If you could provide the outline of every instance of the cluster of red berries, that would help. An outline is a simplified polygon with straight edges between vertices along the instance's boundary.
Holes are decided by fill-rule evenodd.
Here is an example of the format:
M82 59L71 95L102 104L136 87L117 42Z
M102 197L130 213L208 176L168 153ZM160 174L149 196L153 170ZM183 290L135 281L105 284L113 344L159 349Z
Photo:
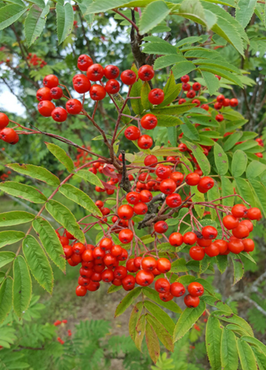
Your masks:
M8 116L4 113L0 113L0 139L4 141L13 145L17 143L19 141L19 137L15 130L9 127L7 127L9 123L9 120Z
M53 325L56 326L60 326L62 324L66 324L69 322L66 320L56 320ZM59 343L63 345L66 342L59 337L57 339L57 340ZM72 337L72 332L70 329L67 331L68 333L69 338L71 335Z
M73 27L78 28L78 25L76 20L74 21L73 22Z
M79 167L81 165L86 163L90 160L92 159L89 155L89 153L79 148L78 147L77 152L78 152L76 156L76 160L74 162L75 167ZM90 146L87 146L88 151L89 150L91 149ZM83 147L85 148L84 145Z
M67 232L65 237L58 234L63 247L66 259L71 266L75 266L81 263L80 274L76 291L77 296L85 296L88 291L95 291L99 289L101 280L106 283L111 283L116 286L121 286L127 291L132 290L136 284L144 287L149 286L154 282L155 277L160 275L165 274L171 270L171 262L166 258L159 258L140 256L128 259L128 251L119 245L114 244L111 238L105 237L100 241L97 247L89 244L75 243L71 246L64 243L69 243L69 239L75 239L72 235ZM160 299L166 302L171 300L175 297L179 297L185 294L186 289L181 283L175 282L171 284L166 278L159 278L155 283L155 289L159 294ZM184 302L189 307L196 307L199 303L199 297L205 292L201 284L194 282L188 286L189 295L185 297ZM121 243L126 244L130 242L133 238L132 230L124 229L119 232L119 239ZM125 263L125 266L119 264L120 262Z
M171 234L169 238L170 244L175 247L179 246L183 243L190 245L197 245L191 247L189 253L192 259L199 261L204 258L205 254L210 257L214 257L220 255L228 255L229 253L238 254L241 252L251 252L255 249L254 240L247 238L253 229L253 225L251 220L260 220L262 216L261 211L257 208L252 208L248 209L244 204L238 204L232 207L231 214L226 215L223 219L224 233L225 234L223 239L216 239L218 234L217 229L211 226L206 226L202 228L201 232L188 232L183 236L177 232ZM242 221L241 218L245 218ZM232 231L232 234L228 231Z
M0 175L0 179L3 181L4 181L8 178L11 173L11 171L7 171L7 173L2 173L4 174Z
M46 65L48 64L41 58L36 56L38 55L30 53L29 53L27 57L27 59L32 66L42 68Z

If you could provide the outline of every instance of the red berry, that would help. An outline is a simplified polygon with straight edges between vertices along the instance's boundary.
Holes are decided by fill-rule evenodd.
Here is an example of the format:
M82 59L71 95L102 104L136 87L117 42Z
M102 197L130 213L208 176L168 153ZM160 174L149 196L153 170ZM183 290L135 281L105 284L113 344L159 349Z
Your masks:
M200 180L200 176L197 173L193 172L195 173L191 173L186 176L185 180L188 185L193 186L198 185L198 184Z
M244 251L247 252L252 252L254 250L255 246L254 241L251 239L245 239L242 241L244 246Z
M90 89L90 96L92 100L96 100L97 101L102 100L104 99L106 95L106 91L104 87L100 85L95 85L97 84L93 85L92 85Z
M151 147L153 143L153 142L152 138L148 135L143 135L139 137L138 142L138 146L142 149L147 149L151 148Z
M193 282L189 284L187 289L188 289L189 294L194 297L198 297L203 295L204 291L204 289L202 285L199 283L197 282Z
M164 221L159 221L154 224L154 228L155 232L162 234L166 232L168 230L168 226L166 222Z
M113 245L113 243L112 239L111 239L107 237L104 238L100 241L99 246L103 251L110 251Z
M185 83L189 82L190 79L188 75L185 75L181 77L181 82Z
M188 97L186 98L193 99L196 95L196 94L194 90L190 90L191 91L188 91L186 96Z
M87 288L84 286L78 285L76 289L76 295L79 296L85 296L87 292Z
M120 231L118 236L121 243L126 244L130 243L132 241L133 237L133 232L129 229L124 229Z
M140 122L142 127L145 129L149 130L155 128L157 125L158 121L156 116L152 114L147 114L143 116Z
M0 139L4 141L13 145L17 143L19 141L19 137L17 133L12 128L6 127L0 131Z
M200 302L200 301L199 297L194 297L189 294L185 296L184 301L185 305L189 308L194 308L198 306Z
M114 272L111 270L109 269L105 269L107 270L103 271L101 275L102 281L107 282L108 282L108 283L113 281L114 279Z
M205 253L210 257L214 257L218 255L219 255L219 248L217 244L212 243L211 245L205 248Z
M155 283L155 290L160 293L168 293L170 290L170 284L168 280L164 278L159 278Z
M230 100L230 106L232 107L236 107L238 104L238 99L234 98Z
M55 109L55 106L51 101L47 100L43 100L38 103L38 110L41 115L45 117L47 117L51 116L52 111Z
M141 202L147 203L151 201L153 197L151 192L148 190L142 190L140 193L140 198Z
M176 184L177 185L178 185L182 184L184 179L184 175L180 172L176 171L177 172L173 172L170 176L170 178L174 180Z
M240 225L244 225L248 227L247 228L249 229L249 232L252 232L253 230L253 225L251 221L249 220L244 220L240 222Z
M85 75L79 74L73 77L73 86L76 92L81 93L81 94L85 93L89 91L91 87L91 83L88 78Z
M149 100L151 104L156 105L161 104L163 102L164 98L164 94L163 90L159 89L160 88L155 88L150 91L148 95L148 100Z
M51 93L52 99L60 99L63 95L63 90L59 87L53 87L53 89L52 87L50 91Z
M143 65L143 66L139 68L138 73L139 78L143 81L147 81L151 80L154 76L154 71L152 67L153 66L147 65Z
M131 70L126 70L121 73L121 80L124 84L129 85L133 85L135 82L137 77L135 73Z
M9 119L7 115L3 113L0 113L0 130L4 128L8 125L9 121Z
M82 104L79 100L75 99L69 99L66 104L66 109L68 113L73 114L79 114L81 112L82 108Z
M170 176L171 172L171 171L170 167L162 165L159 165L156 170L156 175L162 179L166 179Z
M87 70L87 76L90 81L100 81L104 75L104 71L103 67L99 64L92 64Z
M66 258L67 259L71 257L73 253L73 250L71 246L67 245L63 246L64 253Z
M166 302L170 301L174 298L172 294L169 292L165 293L159 293L159 297L162 301Z
M78 57L77 66L79 70L83 71L87 71L88 68L92 65L93 65L93 60L87 55L83 54Z
M231 230L236 227L238 226L239 222L238 218L233 216L234 215L228 215L223 218L223 223L225 227L229 230Z
M214 239L216 238L218 234L217 229L211 226L206 226L202 228L202 234L203 238L208 239Z
M118 212L117 213L119 218L121 219L128 220L132 218L134 213L133 208L129 205L122 205L118 208Z
M176 187L176 183L171 179L164 179L166 180L162 180L160 184L160 191L165 194L171 194L175 191Z
M48 87L44 87L37 90L36 97L39 101L48 100L52 100L52 97L50 89Z
M259 208L253 207L255 208L250 208L247 212L247 217L251 220L259 220L263 217L262 216L261 212Z
M157 261L157 268L161 273L165 273L170 271L171 269L171 262L166 258L159 258Z
M196 246L191 248L190 249L189 253L191 258L194 260L199 261L203 259L205 255L205 252L203 248L201 247Z
M238 254L244 250L244 245L242 241L242 240L236 238L231 240L228 243L228 248L232 253L237 254Z
M248 234L250 233L248 227L245 225L240 223L236 228L232 229L232 231L233 235L237 238L242 239L250 235Z
M218 95L216 99L217 102L223 105L225 99L224 95L220 94L222 95Z
M157 266L157 262L155 258L151 257L146 257L142 259L141 265L142 269L146 271L150 271L150 272L154 270Z
M114 94L118 93L118 92L120 89L120 85L118 81L114 79L111 79L106 83L105 88L105 89L108 94Z
M119 75L120 71L118 67L113 65L107 65L104 69L104 74L107 79L116 79Z
M148 207L144 202L140 202L136 204L135 204L133 208L134 212L139 215L143 215L147 213L148 209Z
M175 282L171 284L170 290L171 294L175 297L179 297L184 295L186 290L184 286L182 286L184 285L178 282Z
M158 162L158 160L156 156L154 155L149 155L145 157L144 162L145 166L147 166L154 167Z
M166 197L166 204L171 208L175 208L181 205L182 203L182 199L180 195L175 193L171 194Z
M195 82L192 86L192 89L195 91L199 91L201 88L201 84L199 82Z
M223 115L221 114L217 114L215 118L218 122L222 122L224 119Z
M248 213L248 210L246 206L242 204L238 204L234 205L231 211L231 212L234 217L240 217L238 218L246 217Z
M88 262L92 262L94 260L92 250L88 249L87 249L82 253L81 258L82 256L82 261Z
M182 89L185 91L190 91L191 87L190 84L186 83L183 83L182 85Z
M75 254L82 255L82 254L85 250L85 246L81 243L75 243L72 248L73 248L73 251Z
M43 85L48 88L50 88L57 87L59 83L59 82L58 78L54 75L50 74L52 75L47 75L43 80Z
M125 137L130 140L135 140L139 139L140 135L140 129L139 131L138 127L134 126L131 126L127 127L124 133Z
M67 117L67 112L64 108L58 107L56 108L52 111L51 115L53 119L54 120L58 122L62 122L66 121Z
M123 288L127 291L129 291L133 289L135 285L135 277L131 275L127 275L122 281Z
M196 243L197 239L197 235L193 232L186 232L183 236L183 241L185 244L192 245Z
M219 250L219 254L223 255L223 254L227 252L228 248L228 242L224 240L218 239L213 242L214 245L218 246Z
M199 182L197 188L201 193L204 193L211 189L214 185L214 180L210 177L205 176L207 177L202 177Z
M182 245L183 241L183 237L181 233L177 232L172 233L169 237L169 241L171 245L176 247Z
M137 272L136 277L136 283L141 286L147 286L151 285L154 279L154 277L153 273L148 271L142 270L141 270Z

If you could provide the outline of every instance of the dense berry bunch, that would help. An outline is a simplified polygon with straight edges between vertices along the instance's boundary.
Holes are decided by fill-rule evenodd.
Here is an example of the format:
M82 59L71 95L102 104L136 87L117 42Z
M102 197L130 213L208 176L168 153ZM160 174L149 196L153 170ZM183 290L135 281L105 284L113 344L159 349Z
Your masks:
M30 53L29 53L27 57L27 59L30 65L34 67L37 67L42 68L46 65L48 64L41 58L36 56L38 55Z

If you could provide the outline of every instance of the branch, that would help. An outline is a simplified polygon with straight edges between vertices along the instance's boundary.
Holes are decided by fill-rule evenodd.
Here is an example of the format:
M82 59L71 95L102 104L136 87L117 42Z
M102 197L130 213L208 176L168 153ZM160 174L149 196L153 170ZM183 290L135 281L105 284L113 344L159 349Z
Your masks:
M247 296L245 295L244 294L243 298L255 306L259 312L261 312L265 317L266 315L266 311L259 305L254 301Z
M131 184L127 175L126 167L125 152L123 151L121 151L122 157L122 179L120 184L121 188L123 188L127 193L131 191Z

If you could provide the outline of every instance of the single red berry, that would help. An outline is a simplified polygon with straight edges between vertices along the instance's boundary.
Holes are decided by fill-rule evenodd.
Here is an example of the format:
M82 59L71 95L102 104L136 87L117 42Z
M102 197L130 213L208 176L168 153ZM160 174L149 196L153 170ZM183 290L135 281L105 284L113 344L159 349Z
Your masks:
M213 243L211 245L205 248L205 253L210 257L214 257L218 255L219 255L219 249L218 245L217 245Z
M178 102L179 105L186 103L186 99L182 98L180 98Z
M129 229L124 229L120 231L118 235L120 242L124 244L127 244L131 242L133 238L133 232Z
M121 81L126 85L133 85L135 82L137 77L134 71L130 70L126 70L121 73Z
M213 240L209 239L199 238L198 236L197 241L198 245L201 247L207 247L211 245L212 241Z
M228 215L223 218L223 225L229 230L231 230L239 225L239 220L238 218L233 216L234 215Z
M90 279L88 278L84 278L81 276L79 276L78 280L78 284L82 286L86 286L85 287L89 285L90 281Z
M176 171L176 172L171 173L170 178L175 181L176 185L178 185L182 184L184 179L184 175L180 172Z
M166 204L171 208L175 208L180 206L182 202L182 199L180 195L175 193L171 194L166 197Z
M90 89L90 96L92 100L96 100L97 101L102 100L104 99L106 95L106 91L104 87L100 85L95 85L97 84L93 85L92 85Z
M103 281L108 283L113 281L114 279L114 272L112 270L108 269L106 269L106 270L102 272L101 276L102 280Z
M223 106L226 107L230 105L230 99L226 98L224 100Z
M0 139L4 141L13 145L17 143L19 141L19 137L17 133L12 128L6 127L0 131Z
M217 237L218 233L217 229L211 226L206 226L202 228L202 234L203 238L208 239L215 239Z
M193 260L199 261L203 259L205 255L205 252L203 248L202 247L194 246L196 247L191 247L189 252L190 256Z
M108 94L114 94L118 93L120 89L120 85L118 81L114 79L110 79L107 83L106 82L105 89Z
M171 245L176 247L182 245L183 241L183 237L181 233L177 232L172 233L169 237L169 242Z
M161 179L166 179L170 176L171 172L171 168L167 166L161 165L159 165L156 170L156 175Z
M154 276L152 272L143 270L141 270L137 272L136 277L136 283L141 286L147 286L151 285L154 279Z
M142 127L145 129L150 130L156 127L158 122L157 117L155 115L151 114L147 114L142 117L140 122Z
M126 198L128 202L129 203L134 205L140 202L140 194L136 192L129 192L126 197Z
M160 88L155 88L150 91L148 95L148 100L149 100L151 104L156 105L161 104L164 100L164 94L163 90L159 89Z
M193 172L193 173L188 174L185 179L186 183L191 186L199 185L198 184L200 180L200 176L197 173Z
M63 90L59 87L53 87L53 89L52 87L50 91L51 93L52 99L60 99L63 95Z
M141 265L142 269L146 271L150 271L150 272L154 270L156 267L157 269L157 262L155 258L151 257L146 257L142 259Z
M207 104L203 104L202 106L201 104L201 108L207 111L209 111L209 106Z
M209 177L206 176L201 178L198 184L197 189L202 193L208 192L214 185L214 180L210 177Z
M62 122L66 121L67 117L67 112L64 108L58 107L56 108L52 111L51 115L53 119L54 120L58 122Z
M41 115L45 117L47 117L51 116L52 111L55 109L55 106L51 101L47 100L43 100L38 103L38 110Z
M249 230L249 232L252 232L253 230L253 225L251 221L249 220L244 220L240 222L240 225L245 225ZM238 226L237 224L236 226Z
M229 251L235 254L238 254L244 250L244 245L242 241L242 240L235 238L231 240L228 243L228 250L231 250Z
M199 297L194 297L189 294L185 296L184 301L185 305L189 308L194 308L198 306L200 302L200 301Z
M143 190L139 193L141 202L147 203L151 201L153 197L151 192L148 190Z
M187 144L182 143L181 142L178 146L179 151L184 152L188 151L188 149L186 145Z
M251 239L245 239L242 241L244 246L244 251L247 252L252 252L254 250L255 246L254 241Z
M154 76L154 74L155 74L153 69L152 66L148 65L143 65L143 66L139 68L138 73L139 78L143 81L147 81L151 80Z
M83 255L81 254L85 251L85 247L84 244L80 243L75 243L72 248L73 248L73 252L76 254Z
M67 259L71 257L73 253L73 250L71 246L67 245L63 246L64 253L66 258Z
M185 83L189 82L190 79L188 75L185 75L181 77L181 82Z
M101 240L99 244L99 247L104 251L110 251L113 245L113 243L112 239L111 239L107 237L106 237L102 239Z
M204 293L204 288L200 283L196 282L193 282L189 284L187 289L188 289L189 294L194 297L198 297L203 295Z
M8 125L9 121L9 119L7 115L3 113L0 113L0 130L4 128Z
M147 213L148 209L148 207L144 202L140 202L136 204L135 204L133 208L134 212L139 215L143 215Z
M122 205L118 208L118 212L117 213L119 218L121 219L128 220L132 218L134 213L133 208L129 205Z
M131 275L127 275L122 281L122 285L124 289L124 290L129 291L133 289L135 285L135 277Z
M159 278L155 283L155 290L160 293L166 293L170 291L170 284L168 280L164 278Z
M230 100L230 106L232 107L236 107L238 104L238 99L234 98Z
M73 87L77 92L82 94L87 92L89 91L91 87L91 83L88 78L85 75L79 74L75 76L74 75L72 82L73 80Z
M201 88L201 84L199 82L195 82L192 86L192 89L195 91L199 91Z
M191 87L189 83L184 83L183 82L182 87L183 90L188 92L189 90L190 92Z
M99 282L95 282L91 281L87 287L87 290L90 291L97 291L99 289L100 285L100 284Z
M191 91L188 91L186 96L188 97L186 98L192 99L196 96L196 92L194 90L190 90Z
M100 81L104 75L104 71L103 67L99 64L92 64L87 70L87 76L90 81Z
M159 258L157 261L157 268L161 273L165 273L170 271L171 269L171 262L166 258Z
M242 204L237 204L233 206L231 212L234 217L240 217L238 218L246 217L248 213L248 210L246 206Z
M183 241L185 244L192 245L196 243L197 239L197 235L193 232L186 232L183 236Z
M118 67L113 65L107 65L104 69L104 74L107 79L116 79L119 75L120 71Z
M176 184L173 180L169 178L169 179L162 180L160 184L160 191L163 193L168 195L173 193L174 192L176 188Z
M144 161L144 165L147 166L154 167L158 162L158 160L156 156L154 155L149 155L145 157Z
M87 288L84 286L78 285L76 289L76 295L79 296L85 296L87 292Z
M116 257L112 256L109 252L108 254L106 254L103 260L106 267L111 268L115 268L117 265L117 261Z
M225 99L224 95L220 94L222 95L218 95L216 99L217 102L223 105Z
M92 253L95 260L97 260L95 259L101 260L103 259L105 255L105 251L101 248L99 247L95 247L97 248L93 249Z
M66 104L66 109L68 113L73 114L79 114L81 112L82 108L82 104L79 100L75 99L69 99Z
M201 103L200 100L196 99L193 99L192 102L192 104L196 104L196 107L199 107Z
M250 234L248 227L245 225L240 223L236 228L232 229L232 234L237 238L242 239L249 236L249 232Z
M121 255L122 253L122 247L119 245L113 245L111 248L111 255L115 257L117 257Z
M218 102L217 101L214 105L214 109L219 110L222 108L223 104Z
M215 118L218 122L222 122L224 119L223 115L221 114L217 114Z
M38 89L36 95L37 100L41 101L46 100L52 100L52 97L50 89L48 87L45 87Z
M78 57L77 66L77 68L82 71L87 71L88 68L92 65L93 65L93 60L87 55L83 54Z
M164 221L159 221L154 224L154 228L155 232L162 234L166 232L168 230L168 226L166 222Z
M166 302L170 301L174 298L172 294L169 292L165 293L159 293L159 297L162 301Z
M48 88L50 88L57 87L59 83L59 82L58 78L54 75L50 74L52 75L47 75L43 80L43 85Z
M218 246L219 250L219 254L223 255L224 254L227 252L228 248L228 242L224 240L218 239L213 242L214 245Z
M171 284L170 290L171 294L175 297L179 297L184 295L186 290L184 286L182 286L184 285L178 282L175 282Z
M82 261L88 262L92 262L94 260L92 250L88 249L87 249L82 253L81 258L82 256Z
M152 144L153 146L153 141L151 137L148 135L143 135L139 137L138 142L138 146L142 149L147 149L151 148Z
M247 217L251 220L259 220L263 217L262 216L261 212L259 208L253 207L255 208L250 208L247 212Z
M130 140L136 140L140 138L140 129L139 131L138 127L134 126L130 126L128 127L127 127L124 133L125 137Z

